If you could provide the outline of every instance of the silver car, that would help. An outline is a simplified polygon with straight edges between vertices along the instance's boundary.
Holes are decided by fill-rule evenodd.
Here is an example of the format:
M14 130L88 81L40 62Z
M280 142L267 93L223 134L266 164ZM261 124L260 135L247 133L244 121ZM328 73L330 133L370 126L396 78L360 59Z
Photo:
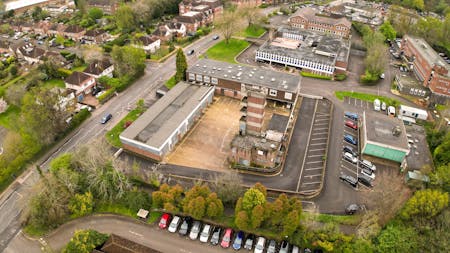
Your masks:
M210 236L211 232L211 225L207 224L205 224L202 231L200 235L200 242L207 242Z
M254 253L263 253L263 252L265 248L265 243L266 239L263 237L258 237L258 238L257 242L255 246Z
M201 222L199 221L195 221L193 224L192 228L190 232L189 237L191 240L195 240L197 239L200 232Z
M267 253L275 253L276 251L276 241L274 240L270 240L267 250Z

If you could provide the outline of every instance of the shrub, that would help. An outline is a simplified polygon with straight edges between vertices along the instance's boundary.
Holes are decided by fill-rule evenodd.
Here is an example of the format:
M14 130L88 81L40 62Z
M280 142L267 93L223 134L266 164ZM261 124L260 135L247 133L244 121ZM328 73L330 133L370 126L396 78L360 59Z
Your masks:
M379 80L379 75L370 73L370 72L366 70L364 75L361 76L361 82L365 84L371 84Z
M115 94L116 90L115 88L111 88L109 89L102 94L98 97L98 101L103 104L104 103L106 102Z
M320 79L327 80L331 80L332 78L333 77L321 75L308 72L301 71L300 74L304 77L308 77Z
M345 74L336 74L335 76L335 80L340 81L342 81L346 79L347 77L347 75Z
M69 76L71 73L71 71L63 68L58 68L58 70L57 71L59 76L64 78Z
M70 123L70 125L68 131L70 131L74 129L80 125L81 125L82 122L88 118L91 114L88 110L89 109L83 109L78 112L78 113L74 115Z

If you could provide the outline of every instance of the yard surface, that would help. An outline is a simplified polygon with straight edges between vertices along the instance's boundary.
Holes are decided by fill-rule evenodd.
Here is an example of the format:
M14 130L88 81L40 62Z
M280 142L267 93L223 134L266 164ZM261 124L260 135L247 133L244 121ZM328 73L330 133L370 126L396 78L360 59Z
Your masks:
M235 57L249 45L249 42L242 40L234 39L230 39L228 44L226 44L225 40L223 40L207 50L206 54L207 54L208 58L215 60L223 61L231 63L238 63L235 61Z
M231 151L230 144L233 138L238 132L240 113L240 101L235 99L220 96L216 96L213 103L207 109L205 113L177 146L173 152L166 157L166 162L168 163L192 167L214 170L224 170L228 168L227 158Z
M244 30L242 35L246 37L252 37L257 38L264 34L266 31L263 27L256 25L250 25Z

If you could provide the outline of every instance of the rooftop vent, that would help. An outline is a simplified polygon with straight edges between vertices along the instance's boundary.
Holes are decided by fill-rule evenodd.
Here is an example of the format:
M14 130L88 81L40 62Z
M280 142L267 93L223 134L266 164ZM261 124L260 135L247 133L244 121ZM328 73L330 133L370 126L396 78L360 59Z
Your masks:
M232 66L228 66L229 69L232 69Z
M208 66L204 65L203 64L203 68L206 68Z
M216 70L216 67L211 68L214 70Z
M401 132L400 126L395 126L392 130L392 131L393 136L397 136L396 137L400 136Z
M274 148L275 150L276 146L275 144L271 144L270 146L273 150Z
M250 74L249 73L249 77L252 77L254 75Z
M235 79L237 77L233 76L232 75L232 79Z
M260 76L260 79L264 79L264 76Z
M201 65L197 64L195 65L198 67Z
M271 78L271 81L274 82L275 80L275 78Z
M238 77L241 76L242 72L240 72L238 73L237 74Z
M266 143L268 141L265 139L261 139L261 143Z
M228 73L231 73L233 71L229 70L228 69Z
M216 70L220 71L223 69L219 68Z
M224 77L227 77L227 74L224 74Z

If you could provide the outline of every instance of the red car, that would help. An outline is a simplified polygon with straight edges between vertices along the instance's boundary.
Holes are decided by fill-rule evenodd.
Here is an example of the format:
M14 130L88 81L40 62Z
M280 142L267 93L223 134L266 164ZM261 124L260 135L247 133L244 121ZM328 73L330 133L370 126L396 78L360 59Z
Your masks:
M168 224L169 225L171 217L171 215L167 213L164 213L161 218L159 224L159 228L163 229L167 228Z
M228 228L226 229L224 234L220 245L224 248L228 248L230 245L232 234L232 229L230 228Z
M346 126L351 128L355 130L359 129L358 128L357 124L355 122L348 120L346 120L345 123Z

